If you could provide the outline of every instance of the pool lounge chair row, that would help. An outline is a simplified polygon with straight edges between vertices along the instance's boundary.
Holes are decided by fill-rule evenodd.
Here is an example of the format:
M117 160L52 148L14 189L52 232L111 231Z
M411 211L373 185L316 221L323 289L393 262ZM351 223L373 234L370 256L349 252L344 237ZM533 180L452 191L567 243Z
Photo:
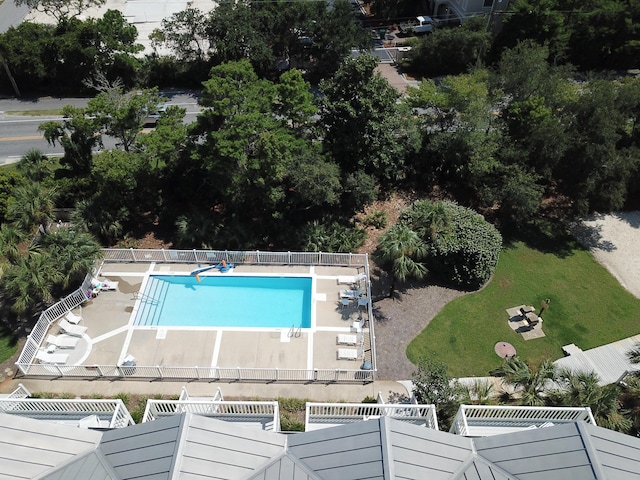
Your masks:
M87 330L87 327L76 325L70 324L64 317L59 321L58 326L62 332L72 336L80 337L84 335Z
M66 364L66 363L70 354L66 353L50 352L41 348L36 354L36 358L42 363L47 364Z
M364 338L361 332L357 334L338 334L337 339L337 344L342 345L362 345L364 341Z
M345 359L343 360L357 360L364 356L364 348L361 347L356 349L352 348L339 348L337 354L339 360Z

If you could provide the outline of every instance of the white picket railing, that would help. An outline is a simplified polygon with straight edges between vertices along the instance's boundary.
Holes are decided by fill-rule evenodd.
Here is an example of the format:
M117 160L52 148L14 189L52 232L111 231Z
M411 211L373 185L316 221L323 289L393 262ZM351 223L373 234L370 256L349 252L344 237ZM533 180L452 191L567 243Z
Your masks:
M191 413L226 421L240 423L245 425L258 426L264 430L279 431L279 405L277 401L223 401L201 400L160 400L148 399L146 405L143 422L153 421L161 417L185 413Z
M388 417L438 430L436 411L434 405L404 404L354 403L321 403L307 402L306 407L305 419L306 431L343 424L378 418L383 416Z
M368 266L367 254L315 252L291 252L207 250L121 249L103 249L104 261L111 262L131 263L135 262L146 263L154 262L159 263L216 263L224 260L228 263L276 265L306 265L351 266Z
M370 336L370 348L366 353L366 359L371 365L371 370L335 369L311 369L245 368L205 367L90 365L69 366L34 363L35 356L52 324L69 311L85 302L87 298L85 293L95 275L89 273L80 288L43 312L28 338L16 365L24 375L52 378L107 379L208 381L274 383L335 383L364 384L373 382L376 370L375 335L371 300L367 304ZM367 278L369 278L368 255L362 254L313 252L276 252L242 251L126 249L103 249L103 262L174 263L216 263L224 260L228 263L262 265L313 265L363 267ZM366 296L371 299L370 281L367 285Z
M123 428L135 423L132 418L122 400L118 399L48 399L26 398L0 398L0 412L53 422L75 424L87 416L94 415L99 417L105 428Z
M580 421L584 421L592 424L596 423L589 407L545 407L523 406L498 406L476 405L461 405L449 431L455 434L466 436L483 436L520 430L528 428L537 428L551 424L566 423Z

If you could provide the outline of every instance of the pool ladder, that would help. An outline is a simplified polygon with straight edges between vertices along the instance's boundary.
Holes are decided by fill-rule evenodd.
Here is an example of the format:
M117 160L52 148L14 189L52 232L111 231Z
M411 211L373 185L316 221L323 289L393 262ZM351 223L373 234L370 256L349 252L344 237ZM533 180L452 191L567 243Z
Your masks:
M137 292L135 292L133 296L133 300L140 300L146 303L148 303L152 305L159 305L159 301L143 293Z
M301 336L301 326L296 329L296 327L294 323L289 331L288 336L289 337L293 337L297 338Z

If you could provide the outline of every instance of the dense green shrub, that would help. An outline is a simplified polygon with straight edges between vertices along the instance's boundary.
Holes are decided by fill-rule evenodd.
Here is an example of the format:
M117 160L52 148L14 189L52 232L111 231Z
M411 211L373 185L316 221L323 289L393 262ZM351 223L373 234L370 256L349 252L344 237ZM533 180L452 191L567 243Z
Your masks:
M500 253L502 238L497 229L480 215L472 210L447 201L436 203L425 201L418 201L402 215L401 220L419 234L428 245L428 253L427 267L429 271L445 282L467 289L477 289L486 283L494 272Z
M489 223L479 214L469 209L450 203L448 207L451 217L452 228L450 234L436 236L431 246L431 258L429 262L429 267L436 275L461 287L471 289L479 288L487 282L495 270L499 258L502 241L502 237L495 227Z

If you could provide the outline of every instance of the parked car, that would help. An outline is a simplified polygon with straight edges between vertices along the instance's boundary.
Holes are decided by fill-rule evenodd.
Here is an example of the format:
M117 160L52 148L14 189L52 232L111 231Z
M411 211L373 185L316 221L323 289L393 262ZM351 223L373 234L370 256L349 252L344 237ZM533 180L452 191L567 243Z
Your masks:
M161 116L166 110L168 106L167 104L161 104L153 111L149 112L145 118L144 123L145 126L151 125L155 126L158 120Z
M401 24L399 27L400 31L407 34L412 34L419 35L433 32L437 25L437 22L429 16L418 16L414 21Z

